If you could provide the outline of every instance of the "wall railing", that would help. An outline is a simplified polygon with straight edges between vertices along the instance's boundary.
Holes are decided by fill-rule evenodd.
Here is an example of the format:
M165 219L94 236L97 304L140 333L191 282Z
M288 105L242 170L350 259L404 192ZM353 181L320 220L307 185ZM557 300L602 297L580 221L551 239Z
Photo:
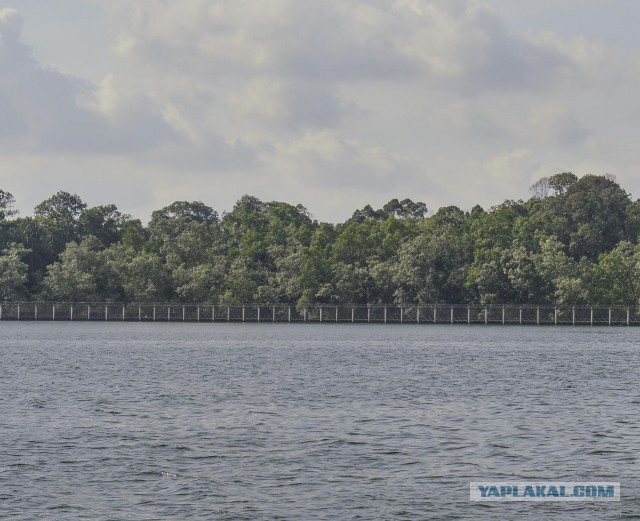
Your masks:
M306 306L282 304L233 304L225 305L162 303L2 302L0 306L0 321L46 321L207 322L267 322L351 323L442 324L560 325L602 325L631 326L640 325L640 308L623 306L512 305L442 304L370 304L310 304Z

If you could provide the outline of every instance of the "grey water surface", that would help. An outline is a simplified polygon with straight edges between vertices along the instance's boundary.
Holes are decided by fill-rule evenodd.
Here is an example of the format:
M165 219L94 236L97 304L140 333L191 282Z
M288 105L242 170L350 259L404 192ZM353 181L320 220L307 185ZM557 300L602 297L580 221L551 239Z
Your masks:
M640 519L640 330L633 328L283 324L5 323L0 323L0 518L8 520L154 520L177 519L250 520ZM622 501L615 503L470 503L469 481L621 481Z

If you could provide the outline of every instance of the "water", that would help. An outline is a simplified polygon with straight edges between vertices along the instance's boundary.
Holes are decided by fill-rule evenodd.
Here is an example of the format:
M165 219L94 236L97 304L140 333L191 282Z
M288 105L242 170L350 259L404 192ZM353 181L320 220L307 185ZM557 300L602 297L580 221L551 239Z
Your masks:
M640 359L636 329L551 327L184 324L1 323L0 328L0 510L2 519L121 520L207 519L250 520L640 519L639 437ZM489 505L469 502L469 482L494 479L577 481L605 480L622 482L621 503L502 503Z

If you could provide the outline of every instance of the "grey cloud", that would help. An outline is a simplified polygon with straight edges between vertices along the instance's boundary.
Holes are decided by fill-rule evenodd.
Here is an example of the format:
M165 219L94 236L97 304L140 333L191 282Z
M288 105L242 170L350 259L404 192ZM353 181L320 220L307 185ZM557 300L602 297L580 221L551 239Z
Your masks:
M464 90L475 89L486 90L529 89L536 90L555 87L562 78L575 72L578 66L569 57L555 50L546 48L510 34L500 19L488 11L480 10L474 17L474 26L486 36L486 45L483 59L469 67L469 73L462 86Z
M337 126L343 117L352 113L356 110L354 106L346 104L329 87L308 81L302 82L292 81L284 82L258 81L251 83L242 91L238 95L233 97L233 101L240 111L267 124L278 124L294 131L302 129L315 128L331 128Z
M301 0L257 3L251 0L209 2L202 0L186 3L168 3L156 0L133 8L138 15L125 18L120 49L122 54L151 74L189 74L214 82L233 78L238 82L254 77L268 77L289 81L329 84L351 81L423 81L469 95L489 90L552 89L569 76L581 80L580 69L584 66L561 47L511 33L498 15L482 4L469 0L398 0L394 2L371 0L355 2ZM129 2L120 2L122 14L132 9Z
M278 172L286 179L293 182L302 182L314 186L364 187L381 189L397 182L413 179L418 173L414 165L404 157L392 153L380 147L370 147L354 140L349 140L331 131L324 130L306 133L297 140L279 144L265 156L270 164L276 167Z
M166 70L187 71L213 79L225 75L243 76L267 75L323 82L350 79L378 79L403 77L417 68L415 62L396 50L394 41L398 19L393 22L396 26L391 32L386 22L395 18L386 2L364 1L353 5L333 1L321 2L302 0L291 2L278 1L258 3L250 0L216 2L197 1L186 4L168 4L162 1L152 1L134 8L137 16L130 16L130 2L121 2L116 10L125 22L119 50L134 59L135 63L150 67L159 66L158 57L162 57L162 67Z
M0 147L7 146L7 140L11 142L11 150L17 140L28 150L88 153L133 151L148 148L160 142L178 140L178 135L166 125L161 116L149 106L141 102L120 111L120 116L112 117L87 107L83 102L96 96L97 87L89 82L42 66L32 57L30 48L20 40L22 20L15 10L2 9L0 13L0 67L4 73L0 77L0 113L4 116L0 122L0 133L3 137Z
M260 145L239 140L235 142L228 142L219 137L210 136L206 142L201 144L191 144L187 146L169 144L157 147L150 153L140 155L138 159L147 164L154 164L159 167L172 169L184 176L190 176L194 178L210 177L217 172L223 175L235 172L251 170L259 164L258 156L261 149Z
M478 142L484 143L509 140L512 130L506 127L499 111L495 111L495 107L491 107L491 111L480 103L471 102L467 100L458 101L447 103L434 112L434 119L442 128Z
M336 96L326 90L313 85L289 85L284 90L282 95L287 107L285 115L287 121L295 127L299 125L303 126L318 127L334 127L339 121L341 114L341 109L340 102Z
M24 123L12 101L8 96L4 96L0 88L0 139L5 138L14 138L25 133L26 127Z
M399 49L397 43L398 18L389 7L389 3L365 1L356 4L306 1L294 3L290 11L291 22L285 37L279 39L277 49L279 57L278 63L284 73L295 77L318 81L355 80L394 80L416 75L419 70L418 64Z
M559 103L547 103L539 106L533 109L529 120L531 127L531 131L538 141L550 145L567 147L582 145L593 133L587 126L580 122L567 106Z
M407 28L406 33L397 36L409 53L423 65L425 77L428 81L467 96L491 92L519 90L546 90L554 88L568 77L577 76L580 65L559 46L548 45L510 32L498 15L482 4L470 1L449 3L440 1L418 3L426 9L408 9Z

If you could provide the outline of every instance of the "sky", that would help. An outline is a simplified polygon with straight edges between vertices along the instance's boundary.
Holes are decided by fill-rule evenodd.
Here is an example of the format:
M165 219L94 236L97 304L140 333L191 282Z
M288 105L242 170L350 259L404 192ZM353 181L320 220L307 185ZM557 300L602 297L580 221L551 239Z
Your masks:
M147 222L151 212L177 200L202 201L220 212L229 211L243 194L305 206L318 221L341 222L368 203L377 209L393 198L425 202L432 213L453 204L467 211L477 203L487 208L509 199L528 199L530 186L539 178L568 170L576 174L612 174L635 200L640 194L639 156L640 128L640 35L635 24L640 17L640 3L635 0L538 0L534 2L507 0L167 0L0 0L0 188L13 194L22 215L29 215L36 204L60 190L76 193L90 206L113 203L122 211Z

